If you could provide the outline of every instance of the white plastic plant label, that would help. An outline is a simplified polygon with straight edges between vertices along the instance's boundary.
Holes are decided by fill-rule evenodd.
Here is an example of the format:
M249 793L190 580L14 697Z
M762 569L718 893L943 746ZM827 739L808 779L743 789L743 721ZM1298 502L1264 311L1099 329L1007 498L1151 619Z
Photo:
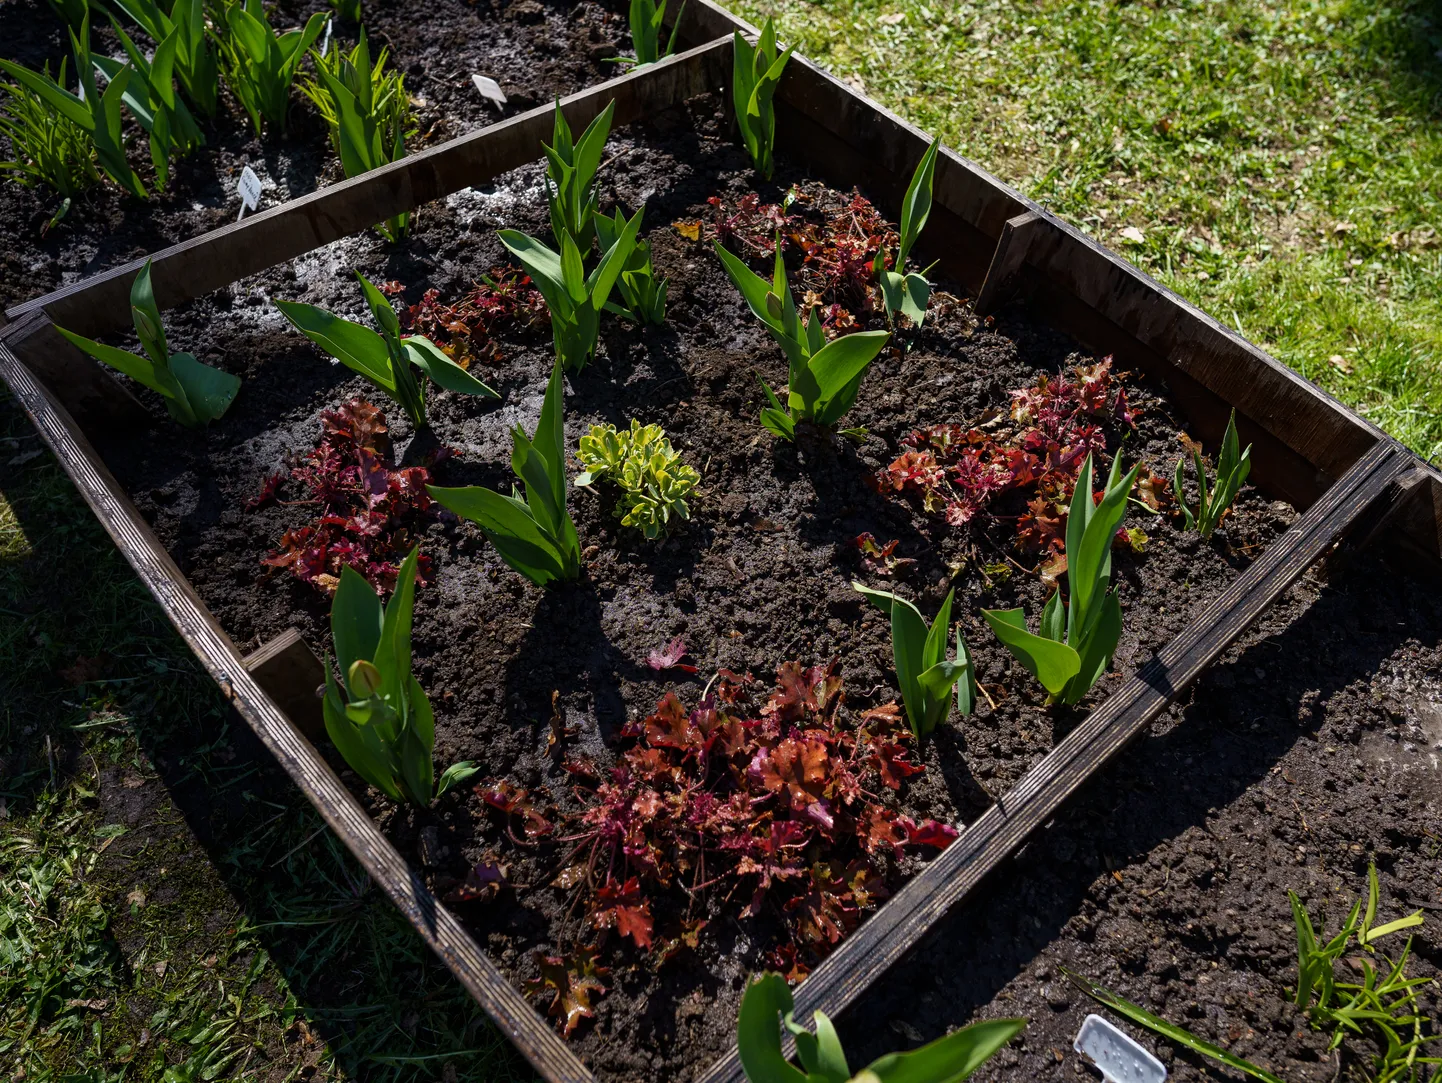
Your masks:
M508 99L496 81L488 77L478 74L472 74L472 82L482 97L492 102L499 108L503 107Z
M1166 1069L1159 1060L1126 1033L1105 1019L1095 1014L1088 1014L1074 1042L1074 1050L1094 1063L1101 1072L1106 1083L1164 1083L1167 1077Z
M328 19L325 25L325 30L321 45L319 52L323 58L328 56L328 50L332 43L333 19Z
M261 181L249 165L245 165L236 186L242 202L241 210L237 217L237 222L243 217L247 210L253 211L257 209L260 201L262 190Z

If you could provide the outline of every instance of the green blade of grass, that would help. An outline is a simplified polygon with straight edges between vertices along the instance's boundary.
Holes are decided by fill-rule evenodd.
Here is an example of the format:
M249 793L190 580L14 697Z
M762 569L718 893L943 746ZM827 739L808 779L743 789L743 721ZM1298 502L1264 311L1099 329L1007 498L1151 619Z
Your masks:
M1090 997L1124 1017L1198 1053L1267 1083L1285 1083L1279 1077L1217 1046L1203 1040L1181 1027L1151 1013L1094 982L1072 971L1062 968L1067 977Z

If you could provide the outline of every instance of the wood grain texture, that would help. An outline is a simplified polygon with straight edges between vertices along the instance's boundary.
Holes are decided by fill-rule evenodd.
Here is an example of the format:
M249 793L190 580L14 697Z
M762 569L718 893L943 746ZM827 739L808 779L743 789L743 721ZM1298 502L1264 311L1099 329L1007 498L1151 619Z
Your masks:
M797 1019L808 1020L816 1009L834 1017L854 1001L867 986L910 950L941 917L968 895L994 869L1055 814L1064 801L1118 753L1270 606L1349 527L1375 510L1397 480L1414 466L1415 458L1391 441L1379 441L1304 515L1219 596L1188 628L1146 663L1014 787L830 955L795 991ZM705 1072L702 1083L734 1083L744 1078L735 1049Z
M939 257L950 275L978 290L1006 221L1030 211L1050 225L1027 252L1026 266L1095 317L1073 326L1048 309L1048 320L1071 331L1099 353L1116 353L1119 339L1132 339L1159 359L1156 375L1180 374L1238 410L1239 422L1248 421L1323 475L1322 482L1335 478L1383 433L1313 385L1089 237L998 180L976 164L943 148L935 172L933 222L953 215L958 221L939 247L928 247L931 222L919 248ZM796 57L777 88L779 148L802 147L808 159L835 167L824 173L837 185L872 182L883 205L894 217L904 185L931 140L925 134L804 58ZM975 244L956 243L968 231L987 240L980 261ZM1265 460L1258 456L1257 480L1267 482ZM1293 468L1292 488L1305 489ZM827 142L846 148L827 152Z
M170 308L380 222L494 177L542 156L541 142L552 133L554 106L547 104L356 177L269 209L154 254L152 276L156 299L162 309ZM571 127L579 130L614 100L616 126L625 125L722 85L731 64L731 40L723 39L685 51L560 100ZM12 320L42 309L58 324L90 338L129 325L128 295L132 279L146 260L141 258L8 310Z
M298 733L245 667L243 659L68 414L5 345L0 342L0 374L113 540L230 702L318 810L326 822L507 1037L543 1077L556 1083L593 1083L593 1077L553 1029L493 965L466 930L438 900L383 835L325 761Z

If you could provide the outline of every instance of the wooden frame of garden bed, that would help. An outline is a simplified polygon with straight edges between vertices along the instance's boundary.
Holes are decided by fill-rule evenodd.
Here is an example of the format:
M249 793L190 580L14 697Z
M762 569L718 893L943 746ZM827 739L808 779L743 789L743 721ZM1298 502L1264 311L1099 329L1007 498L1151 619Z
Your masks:
M1133 675L1017 784L823 962L796 991L798 1014L839 1013L996 867L1232 643L1315 560L1359 523L1423 554L1435 568L1442 553L1442 474L1313 386L1089 238L950 151L943 151L936 169L934 209L922 244L986 311L1018 293L1033 295L1053 322L1099 352L1164 381L1198 433L1215 442L1234 406L1242 436L1255 444L1253 482L1305 512L1199 618ZM10 309L0 317L0 373L95 513L220 688L351 851L500 1028L546 1080L581 1083L594 1077L391 845L301 732L315 720L288 717L276 703L286 697L284 672L306 672L280 641L245 659L216 622L83 434L140 409L123 387L54 333L54 321L91 336L129 325L128 289L138 261ZM538 158L552 121L547 105L154 254L153 278L158 302L168 308ZM800 57L793 58L777 94L779 148L841 186L863 185L882 207L895 207L928 137ZM687 0L683 40L707 42L669 59L562 99L571 124L585 124L614 98L617 127L730 81L732 29L752 36L754 29L707 0ZM734 1049L700 1076L707 1083L732 1083L742 1075Z

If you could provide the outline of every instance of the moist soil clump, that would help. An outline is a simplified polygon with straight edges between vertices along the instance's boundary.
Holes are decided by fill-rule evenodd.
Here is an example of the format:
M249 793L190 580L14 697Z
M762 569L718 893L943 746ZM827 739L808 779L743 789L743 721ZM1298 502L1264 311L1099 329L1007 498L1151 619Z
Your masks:
M185 158L173 160L168 188L156 193L144 134L129 120L130 159L152 196L140 201L107 181L76 197L67 215L51 229L60 198L45 187L29 188L0 177L0 220L8 224L8 241L0 268L0 306L8 307L233 222L241 207L235 187L246 164L262 179L262 210L344 179L321 118L295 86L286 133L258 136L222 78L221 102L213 122L198 116L207 145ZM540 0L435 0L422 7L404 0L365 0L363 19L373 59L383 46L391 51L387 68L403 71L407 91L414 100L418 135L407 142L411 154L616 76L620 68L610 60L630 45L624 17L610 5L584 0L577 4ZM57 71L62 57L73 82L73 61L64 24L44 0L21 0L0 6L0 55L37 70ZM266 8L277 31L302 26L313 12L331 10L322 0L283 0ZM122 55L119 40L101 17L91 27L97 55ZM494 78L508 99L503 107L482 98L471 80L474 73ZM335 20L334 41L349 50L358 35L356 27ZM121 23L143 49L153 44L124 17Z
M978 610L1022 606L1034 622L1048 594L1036 558L1014 548L1025 494L1008 492L964 527L950 526L914 501L880 494L872 478L903 450L902 437L924 425L988 423L1007 410L1011 391L1097 361L1017 307L981 324L943 279L925 325L872 365L846 423L867 430L855 439L816 432L784 444L760 428L758 374L776 388L786 383L785 359L748 312L695 223L713 220L709 196L777 202L794 186L815 216L850 200L780 155L776 181L758 186L715 98L707 96L613 135L601 176L602 208L644 206L657 272L672 279L666 326L644 330L608 318L596 361L567 380L566 439L570 450L592 423L659 423L702 478L689 521L660 543L621 527L614 493L574 490L569 501L585 552L582 579L541 591L507 568L473 526L437 518L420 537L433 569L415 604L415 672L437 712L436 764L475 759L486 777L531 789L555 819L578 812L577 798L548 745L612 766L626 724L647 717L668 691L692 708L717 670L754 675L766 691L781 663L839 664L851 717L896 699L887 621L850 588L853 578L912 597L929 618L951 587L985 695L972 718L950 720L911 756L927 770L906 780L894 801L904 815L963 827L1010 787L1129 673L1186 625L1295 518L1292 509L1245 488L1224 528L1207 544L1139 506L1126 521L1149 536L1141 552L1117 548L1113 563L1126 621L1114 668L1076 709L1045 707L1042 690L993 639ZM311 505L256 500L266 479L317 444L321 412L363 395L385 409L400 464L434 463L438 447L456 451L432 470L437 484L509 487L510 426L534 427L553 354L546 325L509 324L471 370L501 394L500 403L436 394L430 405L431 430L413 434L399 409L313 349L269 304L275 298L306 301L369 322L351 271L398 284L412 304L429 288L451 302L507 258L494 229L548 233L540 163L422 209L412 237L392 247L369 235L348 238L168 314L171 343L244 378L233 409L202 434L177 433L151 399L157 432L113 434L99 450L227 632L246 650L293 626L320 652L329 645L328 599L312 586L260 563L286 533L315 518ZM572 1040L603 1078L692 1077L730 1044L745 976L776 958L776 916L738 917L750 890L723 883L704 895L695 914L709 921L694 945L660 966L615 935L601 949L610 990ZM506 864L508 887L492 900L457 903L458 912L517 985L537 977L536 951L569 953L583 934L567 894L550 886L568 858L565 844L521 845L468 786L425 811L389 807L333 759L393 839L444 896L479 862ZM1169 475L1185 424L1159 387L1132 373L1121 377L1138 420L1103 424L1108 452ZM853 541L863 533L898 544L895 555L911 562L886 579L862 567ZM654 671L647 657L679 635L700 672ZM892 890L932 852L921 849L887 867ZM1139 831L1164 819L1138 808Z

